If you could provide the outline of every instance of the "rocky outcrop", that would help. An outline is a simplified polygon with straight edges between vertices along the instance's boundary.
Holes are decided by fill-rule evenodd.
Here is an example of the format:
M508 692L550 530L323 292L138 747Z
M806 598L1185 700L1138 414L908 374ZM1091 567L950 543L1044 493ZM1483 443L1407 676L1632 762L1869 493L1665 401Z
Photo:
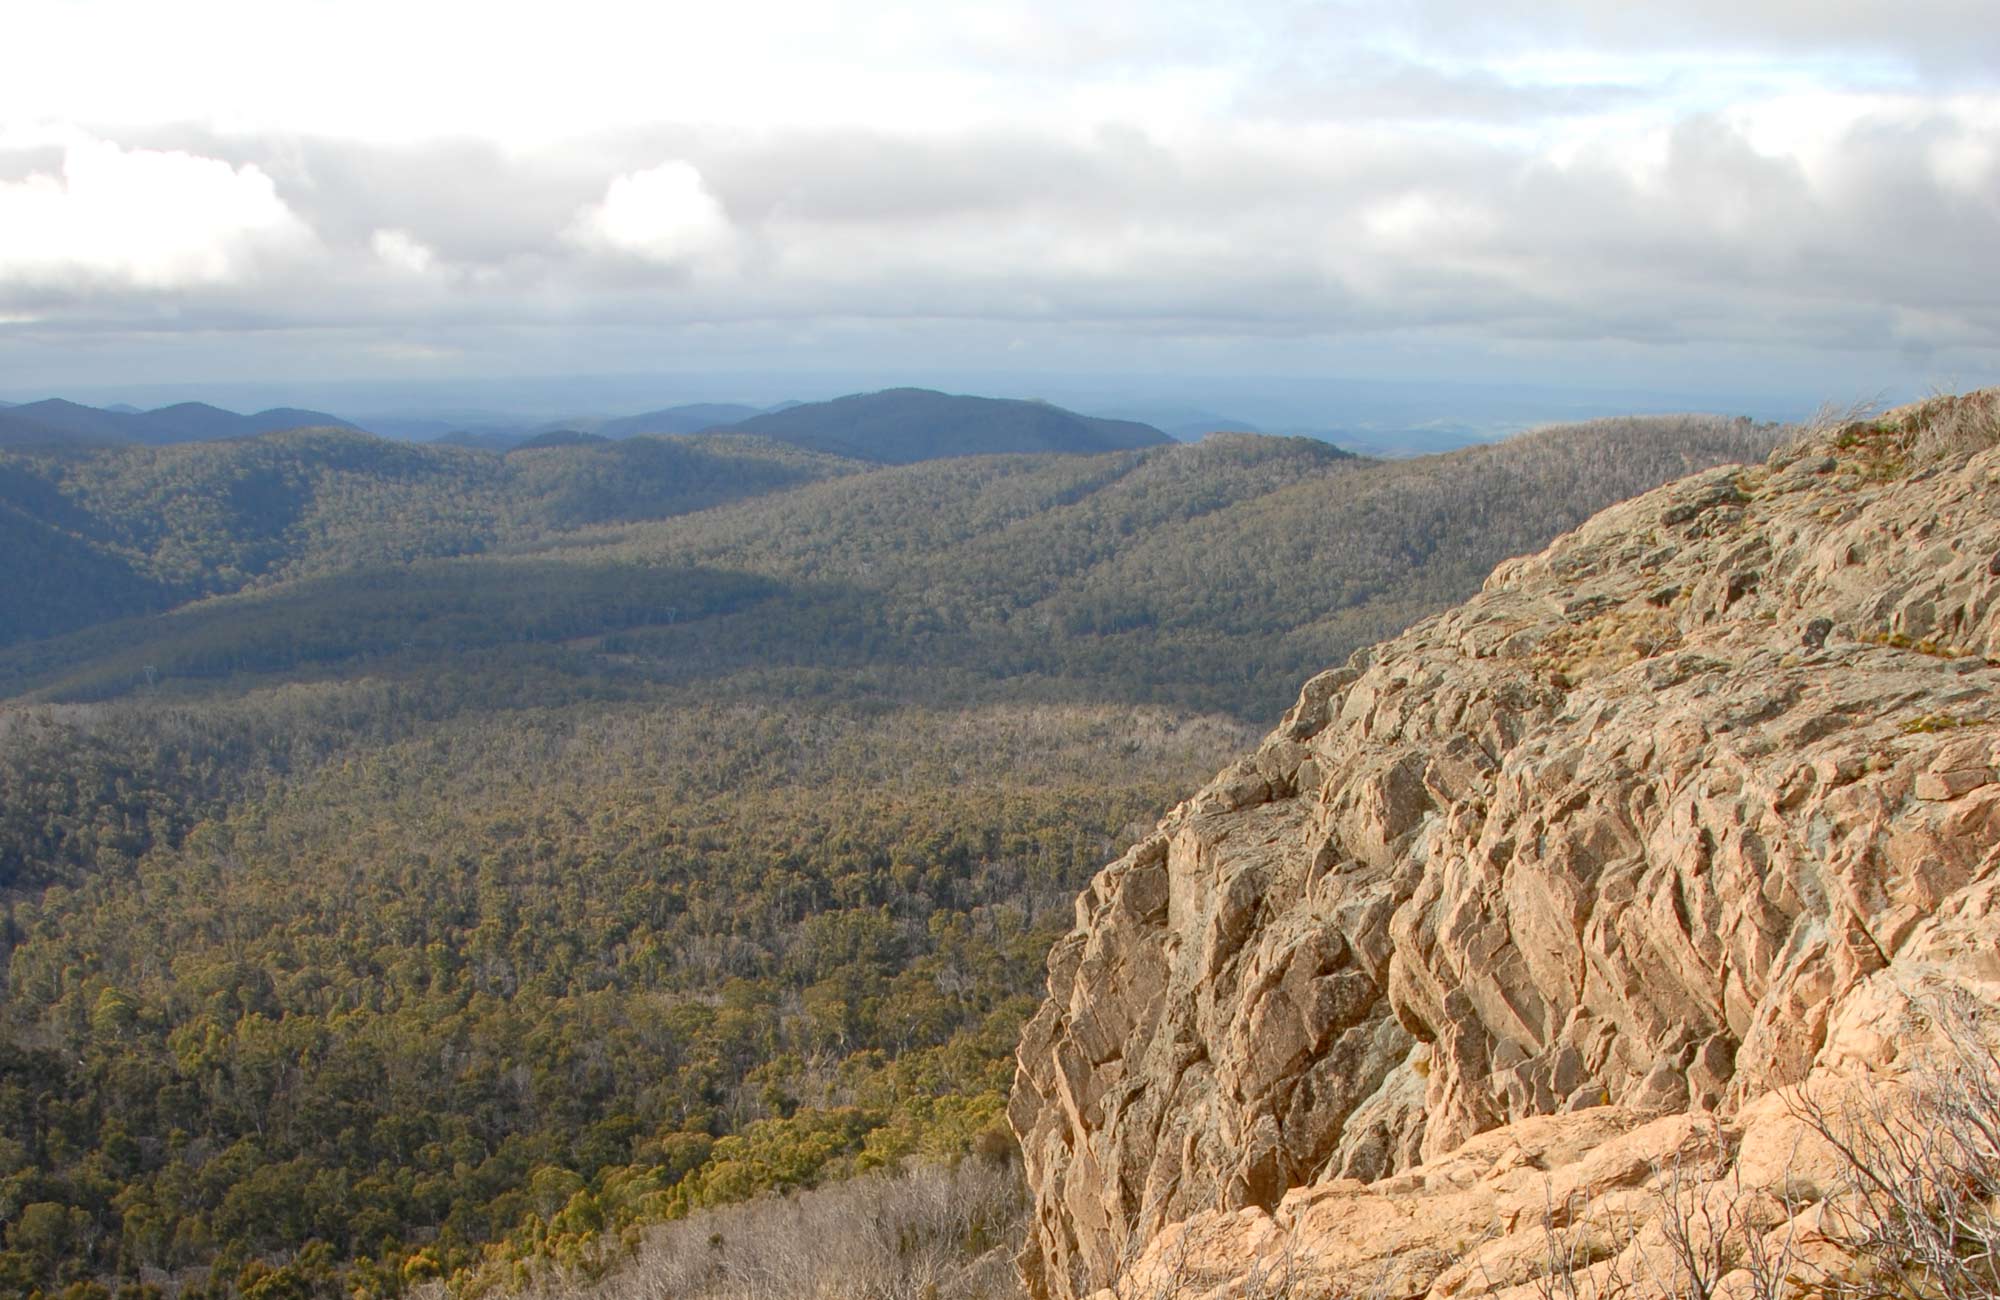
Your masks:
M1358 1293L1459 1295L1519 1284L1494 1244L1562 1178L1588 1202L1634 1186L1636 1165L1704 1142L1731 1155L1779 1139L1773 1089L1889 1068L1910 1043L1903 1021L1872 1016L1934 984L2000 989L2000 450L1972 451L2000 430L2000 402L1993 393L1935 402L1804 439L1761 466L1715 468L1606 511L1541 554L1501 565L1476 598L1310 681L1277 730L1095 878L1077 901L1077 926L1050 954L1049 997L1023 1035L1010 1117L1025 1151L1037 1216L1022 1268L1035 1295L1066 1299L1157 1274L1194 1241L1243 1263L1279 1248ZM1459 1268L1476 1240L1490 1258L1476 1277Z

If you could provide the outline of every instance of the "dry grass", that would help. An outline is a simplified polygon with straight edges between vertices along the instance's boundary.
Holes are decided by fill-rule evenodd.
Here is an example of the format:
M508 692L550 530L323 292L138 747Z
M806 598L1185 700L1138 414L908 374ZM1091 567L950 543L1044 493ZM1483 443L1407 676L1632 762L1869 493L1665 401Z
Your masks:
M1799 427L1780 459L1814 451L1831 451L1843 470L1868 483L1886 482L1934 464L1966 457L2000 444L2000 389L1987 389L1961 395L1937 395L1878 415L1872 404L1824 409Z
M1679 613L1668 605L1632 602L1556 630L1537 647L1537 660L1573 684L1594 680L1679 647L1682 639Z

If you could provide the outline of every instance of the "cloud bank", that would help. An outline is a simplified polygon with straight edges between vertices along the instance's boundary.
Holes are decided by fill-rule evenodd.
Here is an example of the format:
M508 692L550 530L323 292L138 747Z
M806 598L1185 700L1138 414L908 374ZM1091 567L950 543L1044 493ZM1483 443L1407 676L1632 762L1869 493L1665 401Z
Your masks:
M835 335L962 361L1004 347L1063 364L1129 366L1170 345L1227 365L1484 358L1558 374L1617 358L1632 374L1733 366L1872 383L2000 378L2000 301L1988 266L2000 236L2000 39L1968 0L1885 7L1857 0L1660 3L1254 5L1227 13L1113 3L1081 19L1050 4L868 9L840 20L805 3L752 5L666 27L589 0L556 25L515 4L401 8L400 41L381 49L368 0L331 10L307 67L244 56L272 20L261 5L201 4L248 45L200 45L147 7L103 0L28 17L29 36L64 41L85 8L119 13L158 43L123 42L92 75L53 79L39 63L0 89L0 387L82 340L99 366L190 338L296 337L295 366L554 365L547 340L560 332L580 355L661 353L695 366L731 356L718 340L808 357ZM365 65L381 95L321 93Z

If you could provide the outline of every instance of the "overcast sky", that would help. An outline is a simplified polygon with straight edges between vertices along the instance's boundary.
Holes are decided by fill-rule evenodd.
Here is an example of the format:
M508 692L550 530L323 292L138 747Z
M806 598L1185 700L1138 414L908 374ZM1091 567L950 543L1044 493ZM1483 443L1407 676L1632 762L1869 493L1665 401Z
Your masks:
M1425 376L1851 395L2000 381L2000 29L1991 0L1437 0L1431 3L858 3L625 4L594 0L11 0L0 102L0 396L139 382L462 377L764 369L940 372L1089 370L1137 374Z

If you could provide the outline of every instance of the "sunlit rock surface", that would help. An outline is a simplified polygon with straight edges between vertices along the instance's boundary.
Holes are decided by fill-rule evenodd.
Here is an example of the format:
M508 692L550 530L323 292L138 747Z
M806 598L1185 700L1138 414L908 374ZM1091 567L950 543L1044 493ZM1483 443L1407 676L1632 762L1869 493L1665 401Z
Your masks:
M1332 1290L1394 1296L1475 1294L1529 1284L1544 1246L1549 1188L1599 1208L1658 1193L1662 1170L1692 1160L1720 1180L1745 1160L1763 1172L1816 1159L1772 1090L1892 1074L1920 1035L1918 1005L1947 985L1992 998L2000 981L2000 667L2000 450L1973 451L2000 408L1991 391L1821 433L1756 466L1713 469L1607 510L1541 554L1501 565L1476 598L1310 681L1279 728L1092 882L1050 960L1049 996L1024 1035L1012 1109L1037 1207L1023 1271L1037 1295L1250 1294L1276 1261Z

